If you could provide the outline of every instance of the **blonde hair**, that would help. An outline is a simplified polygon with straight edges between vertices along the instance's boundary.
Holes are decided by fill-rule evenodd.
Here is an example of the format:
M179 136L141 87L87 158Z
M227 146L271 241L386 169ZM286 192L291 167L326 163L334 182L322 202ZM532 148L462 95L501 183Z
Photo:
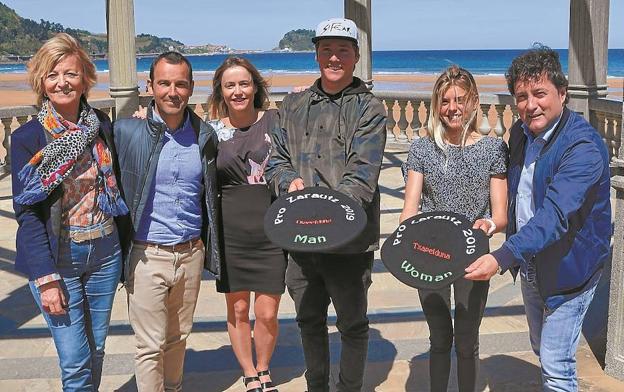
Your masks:
M461 135L462 147L464 144L465 138L468 132L474 132L477 128L477 114L479 106L479 96L475 80L471 74L466 70L456 65L452 65L445 70L438 78L435 83L432 94L430 114L427 126L427 130L429 135L440 149L446 150L445 138L446 130L444 125L440 118L439 111L444 95L448 89L454 86L460 87L466 91L464 98L464 109L462 113L462 124L463 130Z
M68 56L74 55L78 57L82 65L83 69L82 75L84 87L83 95L86 99L91 88L96 84L97 80L96 68L86 52L75 38L65 33L58 33L53 37L46 41L27 64L28 76L28 81L34 91L37 95L37 105L40 106L45 95L45 90L43 82L46 77L62 59Z

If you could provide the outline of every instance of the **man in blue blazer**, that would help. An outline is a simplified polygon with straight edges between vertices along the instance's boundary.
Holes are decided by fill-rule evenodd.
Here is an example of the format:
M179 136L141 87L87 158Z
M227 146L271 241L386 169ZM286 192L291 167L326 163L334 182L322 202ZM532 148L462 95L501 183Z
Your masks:
M506 75L509 91L514 95L521 120L512 127L509 141L510 161L508 176L509 209L508 213L507 240L499 249L478 259L466 269L466 278L476 280L489 279L497 272L511 270L514 276L520 271L521 286L532 346L541 363L543 387L544 391L574 391L578 389L575 357L583 320L610 251L611 221L609 156L600 135L586 120L566 107L568 83L562 71L557 52L547 47L537 46L514 59Z

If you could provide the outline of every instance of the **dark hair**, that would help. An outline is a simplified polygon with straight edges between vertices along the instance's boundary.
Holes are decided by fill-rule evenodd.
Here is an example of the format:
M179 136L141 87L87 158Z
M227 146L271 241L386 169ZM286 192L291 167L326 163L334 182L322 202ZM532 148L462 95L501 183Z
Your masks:
M211 116L213 119L219 117L224 117L228 116L228 109L223 97L222 90L222 81L223 73L228 69L232 67L239 66L245 68L251 75L253 84L256 88L256 92L254 96L254 108L261 109L268 107L269 102L268 83L260 74L254 65L248 60L242 57L236 56L229 56L224 61L216 70L213 79L213 90L208 102L211 109Z
M192 66L189 60L183 55L177 52L173 51L169 51L161 54L155 58L150 67L149 77L152 82L154 79L154 70L157 64L162 60L163 60L170 64L179 64L184 63L187 65L189 72L189 81L193 83L193 75Z
M558 53L554 50L540 43L535 43L529 50L515 58L505 75L509 91L513 96L515 92L515 84L519 81L538 81L544 74L551 81L558 90L562 88L567 91L568 81L562 69Z

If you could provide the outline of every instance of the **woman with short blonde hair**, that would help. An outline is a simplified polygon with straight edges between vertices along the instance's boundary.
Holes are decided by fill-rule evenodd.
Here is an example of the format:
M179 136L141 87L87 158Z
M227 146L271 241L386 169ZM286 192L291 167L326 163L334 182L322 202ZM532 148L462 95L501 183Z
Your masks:
M40 106L46 94L43 82L49 71L64 57L70 55L76 56L82 66L83 95L86 99L90 90L97 82L97 75L95 66L86 52L80 45L77 39L65 33L60 33L46 41L28 63L27 67L28 71L28 80L33 90L37 96L37 105Z
M61 32L46 42L28 64L29 80L35 93L40 110L37 116L14 131L11 138L13 204L17 223L15 268L28 276L30 290L50 329L58 353L63 391L97 391L100 383L105 345L114 297L122 269L122 239L131 237L119 234L129 232L128 220L122 219L128 212L117 185L118 170L110 120L106 114L91 107L86 100L87 93L96 81L95 67L76 39Z

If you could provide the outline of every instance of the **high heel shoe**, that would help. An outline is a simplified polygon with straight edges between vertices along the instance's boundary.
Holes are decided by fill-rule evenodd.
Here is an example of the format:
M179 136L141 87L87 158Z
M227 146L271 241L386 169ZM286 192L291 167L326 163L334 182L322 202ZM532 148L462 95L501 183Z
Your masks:
M258 376L251 376L249 377L243 377L243 382L246 388L249 383L256 382L260 382L260 380ZM246 392L263 392L263 389L260 387L255 387L250 389L246 389Z
M270 380L266 382L261 382L261 384L263 392L279 392L277 388L273 384L272 380ZM266 369L268 370L258 371L258 378L261 376L269 376L270 378L270 370Z

